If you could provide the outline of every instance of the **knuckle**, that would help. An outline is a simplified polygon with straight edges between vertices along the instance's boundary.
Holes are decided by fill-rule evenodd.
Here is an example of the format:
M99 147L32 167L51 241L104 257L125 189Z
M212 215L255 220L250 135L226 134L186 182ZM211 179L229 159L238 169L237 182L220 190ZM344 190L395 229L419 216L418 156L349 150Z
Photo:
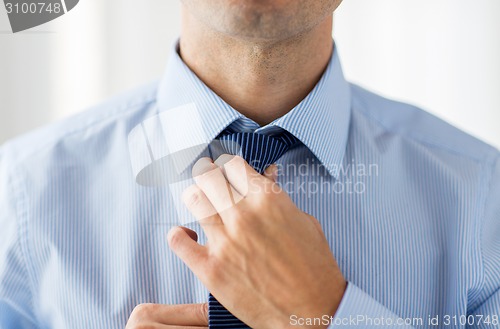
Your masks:
M208 320L208 304L206 303L202 303L204 304L199 304L199 307L196 308L196 315L201 323L202 323Z
M182 196L182 199L186 206L191 207L196 207L202 202L203 198L203 192L195 185L191 185L191 186L187 188L184 192Z
M240 166L245 166L243 165L247 162L240 156L238 155L234 155L231 160L226 164L230 166L235 166L239 167Z
M176 249L176 247L180 245L182 241L181 233L180 228L173 228L169 233L167 239L168 237L168 242L171 248ZM143 306L146 308L150 308L152 306ZM143 305L149 305L147 304L140 304Z
M229 154L222 154L213 162L216 164L220 167L221 166L223 166L234 158L236 156Z
M236 174L243 175L247 175L247 163L241 156L235 155L229 161L224 164L224 168Z
M156 310L156 306L155 304L147 303L136 305L131 314L131 318L133 318L138 320L142 320L150 318L154 312L155 308Z

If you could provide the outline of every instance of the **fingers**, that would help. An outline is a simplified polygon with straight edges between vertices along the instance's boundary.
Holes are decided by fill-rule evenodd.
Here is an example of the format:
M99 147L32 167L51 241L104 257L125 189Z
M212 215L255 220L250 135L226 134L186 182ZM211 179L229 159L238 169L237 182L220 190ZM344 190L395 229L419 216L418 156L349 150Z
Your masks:
M224 165L235 157L234 155L228 154L221 154L214 162L214 164L221 168L222 171L225 175L225 172Z
M142 327L139 325L149 325L146 327L157 328L192 328L208 327L208 307L207 303L199 304L164 305L160 304L151 304L147 303L136 306L131 314L126 328L129 329Z
M186 227L180 227L181 229L185 231L188 236L194 241L197 242L198 240L198 236L196 232L195 231L190 229Z
M217 212L221 215L226 211L229 212L234 205L243 199L243 198L229 183L226 179L220 168L208 158L202 158L193 166L193 177L198 187L202 190ZM223 220L224 216L221 216Z
M196 275L203 273L203 268L206 262L208 255L206 247L199 244L194 240L192 238L192 233L189 233L190 230L184 227L173 227L169 232L167 237L169 245L172 250L193 272Z
M224 229L222 220L216 210L203 191L196 185L191 185L183 192L182 199L185 205L198 220L209 240L215 240L218 233L219 233Z
M227 181L229 182L240 195L245 196L261 192L266 185L270 183L270 180L261 175L250 166L244 159L239 156L234 156L231 158L224 156L224 158L215 162L218 164L222 164Z

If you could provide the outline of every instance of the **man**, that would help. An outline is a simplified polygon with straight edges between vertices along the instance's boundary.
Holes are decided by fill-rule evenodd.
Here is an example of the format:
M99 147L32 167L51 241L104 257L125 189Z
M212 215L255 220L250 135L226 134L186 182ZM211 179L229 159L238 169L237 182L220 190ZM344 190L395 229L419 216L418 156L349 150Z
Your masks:
M184 0L182 4L182 34L162 80L106 103L83 114L7 143L1 150L0 225L0 328L195 328L215 326L219 314L230 314L252 328L353 326L362 327L453 327L500 328L500 152L414 107L382 98L344 81L338 54L331 38L332 14L341 0L302 1ZM146 187L138 185L128 158L136 156L127 139L135 127L147 128L147 119L169 113L187 104L196 107L207 142L240 136L288 143L273 165L258 169L239 156L200 157L192 168L195 183L183 191L183 201L199 223L176 226L178 214L171 186ZM167 144L177 147L198 133L182 115L162 122ZM209 292L220 305L209 309L206 302ZM260 143L262 150L274 144ZM153 159L154 145L148 149Z

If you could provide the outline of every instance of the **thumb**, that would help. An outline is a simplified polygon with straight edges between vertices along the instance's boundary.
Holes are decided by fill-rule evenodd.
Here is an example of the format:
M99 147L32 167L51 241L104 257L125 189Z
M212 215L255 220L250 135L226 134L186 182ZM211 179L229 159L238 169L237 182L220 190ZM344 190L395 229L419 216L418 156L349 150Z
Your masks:
M195 275L200 272L199 270L206 260L208 255L205 247L197 243L197 236L195 232L185 227L181 227L173 227L169 232L167 237L168 243L172 251L192 270Z

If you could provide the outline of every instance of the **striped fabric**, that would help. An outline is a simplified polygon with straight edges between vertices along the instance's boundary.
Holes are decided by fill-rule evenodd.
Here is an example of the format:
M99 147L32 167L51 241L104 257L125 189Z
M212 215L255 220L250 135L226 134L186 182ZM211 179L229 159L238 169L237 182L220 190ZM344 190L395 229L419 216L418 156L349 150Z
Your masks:
M263 173L268 166L274 163L294 145L299 141L288 132L284 131L279 135L270 136L263 134L247 132L234 132L237 126L233 125L220 134L218 138L221 148L213 158L215 159L222 153L242 156L258 173ZM211 293L208 300L209 328L217 329L230 328L250 328L234 316L222 306Z
M415 107L385 99L347 82L343 76L336 49L326 72L308 96L286 115L263 127L235 111L197 78L174 51L161 81L120 96L82 114L8 142L0 148L0 328L101 329L123 329L132 310L139 303L177 304L206 302L209 292L168 247L166 237L169 230L183 221L176 208L177 197L170 185L150 187L138 185L131 157L158 158L164 145L177 150L187 142L197 143L199 135L211 141L229 126L239 131L273 134L285 129L301 141L277 161L279 170L278 181L298 207L318 219L348 286L331 327L379 328L401 326L420 328L499 328L500 298L500 158L498 151ZM167 113L173 108L187 104L196 104L202 127L196 128L194 119L174 116L158 122L159 130L143 125L151 143L145 155L131 153L128 137L133 129L150 118ZM198 233L200 244L207 241L198 223L190 223L189 227ZM304 320L290 315L290 324L299 326Z
M257 172L262 173L269 165L274 163L294 145L298 140L288 132L285 131L279 135L269 136L262 133L251 133L247 132L235 133L223 133L217 138L220 143L221 149L214 152L212 143L212 156L215 160L219 154L225 153L234 155L238 155L245 159Z
M236 329L244 329L251 328L231 314L231 313L222 306L212 294L209 294L208 303L208 320L209 328L216 329L229 329L227 328Z

